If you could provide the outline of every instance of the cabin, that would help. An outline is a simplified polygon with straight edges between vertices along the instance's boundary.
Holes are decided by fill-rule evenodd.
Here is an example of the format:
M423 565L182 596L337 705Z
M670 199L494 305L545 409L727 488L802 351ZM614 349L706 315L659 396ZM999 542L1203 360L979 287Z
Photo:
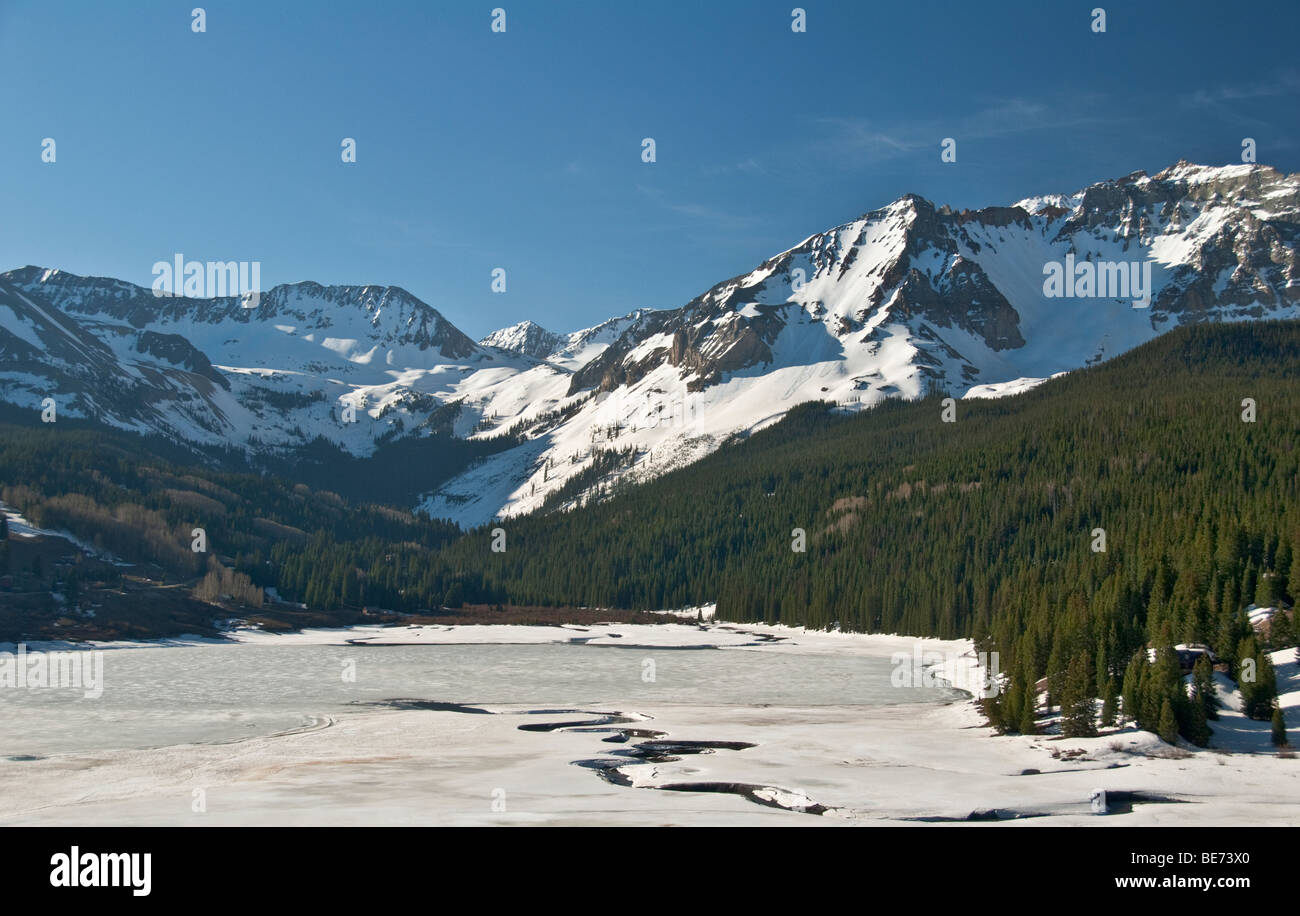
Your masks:
M1187 645L1181 644L1174 647L1179 661L1180 669L1185 673L1191 672L1201 657L1207 657L1212 669L1217 660L1212 650L1207 646L1199 644Z
M1211 667L1215 665L1217 659L1213 652L1208 646L1201 644L1179 644L1172 647L1177 656L1180 668L1183 673L1190 673L1199 659L1203 656L1208 657ZM1157 649L1148 647L1147 652L1148 661L1154 663L1157 658Z

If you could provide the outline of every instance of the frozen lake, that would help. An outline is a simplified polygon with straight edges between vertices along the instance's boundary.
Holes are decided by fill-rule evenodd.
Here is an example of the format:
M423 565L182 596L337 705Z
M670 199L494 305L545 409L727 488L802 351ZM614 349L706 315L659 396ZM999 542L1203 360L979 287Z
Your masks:
M1065 740L1050 734L995 736L966 692L894 684L894 674L923 651L940 656L935 669L961 687L977 684L978 659L969 642L806 631L778 626L674 623L664 625L363 627L284 634L238 631L235 642L103 647L103 695L93 700L74 689L0 688L0 825L757 825L914 824L996 818L998 823L1287 825L1300 812L1296 760L1268 752L1266 722L1248 736L1260 746L1247 753L1185 752L1127 724L1094 738ZM1287 716L1300 707L1300 677L1290 649L1274 657ZM1099 787L1117 801L1110 817L1095 816L1088 800ZM1225 709L1216 733L1225 743L1246 726Z
M745 651L737 649L558 644L384 645L231 644L130 647L104 650L104 692L99 698L85 698L79 689L0 689L0 757L33 756L235 740L300 728L320 717L362 712L368 704L402 697L476 706L527 705L541 707L674 705L745 706L884 706L948 701L962 694L949 689L900 689L892 686L890 658Z

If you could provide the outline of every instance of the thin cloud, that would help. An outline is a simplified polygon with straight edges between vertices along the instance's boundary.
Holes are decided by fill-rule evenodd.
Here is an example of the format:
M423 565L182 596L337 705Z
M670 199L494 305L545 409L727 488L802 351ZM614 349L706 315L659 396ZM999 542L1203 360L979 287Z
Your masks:
M827 117L815 119L814 123L827 129L817 146L838 156L851 156L857 165L864 161L882 161L937 147L944 137L953 137L959 140L988 139L1034 131L1060 129L1102 121L1099 116L1079 113L1093 101L1090 97L1072 97L1068 102L1050 103L1014 98L1000 101L955 119L938 119L902 124L883 124L868 119L851 117Z
M662 190L638 182L634 187L645 197L669 212L686 217L693 221L707 223L717 228L726 229L745 229L756 225L757 221L753 217L711 207L697 202L671 200Z
M1182 107L1202 112L1209 111L1233 123L1254 128L1273 128L1276 124L1274 118L1257 116L1258 106L1251 106L1250 103L1291 95L1300 94L1300 73L1293 69L1279 71L1268 80L1232 85L1224 85L1210 89L1201 89L1181 99ZM1288 143L1275 139L1272 145L1276 147L1285 147Z
M1300 93L1300 72L1292 69L1277 72L1270 80L1232 86L1222 86L1212 89L1200 89L1183 99L1183 104L1191 107L1222 106L1228 103Z

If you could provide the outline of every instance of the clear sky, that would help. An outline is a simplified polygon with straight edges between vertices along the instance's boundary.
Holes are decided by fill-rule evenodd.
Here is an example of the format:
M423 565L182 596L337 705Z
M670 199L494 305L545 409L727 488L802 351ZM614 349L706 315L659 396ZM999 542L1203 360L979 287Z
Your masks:
M301 280L402 285L475 337L527 317L562 332L640 307L671 308L809 236L911 192L961 208L998 204L1186 160L1215 164L1239 162L1243 136L1257 140L1259 162L1300 172L1300 2L1125 2L1050 0L970 2L785 0L657 2L459 2L206 2L206 33L193 33L191 11L200 2L0 2L0 269L36 264L150 285L152 264L181 252L190 260L260 260L262 287ZM944 137L957 140L957 162L939 161ZM491 292L491 270L506 268L506 293ZM806 10L806 33L790 29L796 1ZM344 137L357 140L357 162L340 161ZM1106 33L1093 32L1091 10L1107 9ZM506 9L506 32L490 30L496 6ZM657 162L641 161L645 137L655 138ZM55 163L40 161L46 137L57 142Z

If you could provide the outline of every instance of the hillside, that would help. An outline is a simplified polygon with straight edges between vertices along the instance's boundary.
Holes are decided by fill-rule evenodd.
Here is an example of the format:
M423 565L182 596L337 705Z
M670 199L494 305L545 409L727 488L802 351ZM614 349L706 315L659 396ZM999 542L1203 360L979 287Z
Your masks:
M154 564L190 587L230 595L226 608L260 607L264 588L324 621L351 622L363 606L426 614L464 606L561 609L643 610L716 604L719 618L873 632L972 638L997 650L1020 695L1041 676L1063 678L1066 659L1085 658L1089 697L1124 677L1127 662L1147 646L1207 643L1227 665L1258 652L1244 609L1294 603L1300 538L1300 322L1182 327L1119 358L1000 399L890 401L855 415L821 402L804 405L767 430L737 440L698 462L645 484L602 487L575 506L468 531L259 474L183 466L123 432L110 444L88 432L6 427L0 457L3 500L43 527L64 530L129 562ZM204 527L210 546L206 556L189 550L193 527ZM1281 625L1265 643L1286 646L1294 635Z
M129 283L31 266L0 274L0 400L19 408L33 424L50 397L61 416L166 439L199 455L236 452L252 466L338 490L331 477L348 479L351 494L471 525L564 505L616 480L645 481L692 463L732 438L769 427L798 404L825 399L848 411L867 410L883 400L939 394L978 396L1028 388L1053 375L1102 362L1181 325L1300 317L1300 178L1259 164L1210 167L1181 162L1150 176L1142 172L999 206L959 211L912 194L815 234L674 308L637 308L581 331L558 335L529 319L473 342L432 306L398 286L282 284L255 296L161 296Z

